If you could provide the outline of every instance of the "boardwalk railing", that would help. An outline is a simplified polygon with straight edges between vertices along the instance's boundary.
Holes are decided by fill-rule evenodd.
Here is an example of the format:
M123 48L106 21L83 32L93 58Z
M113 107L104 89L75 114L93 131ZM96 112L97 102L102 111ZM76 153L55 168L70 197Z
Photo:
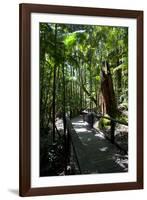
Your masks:
M68 166L71 166L72 164L77 167L75 167L76 174L84 174L86 170L86 166L83 165L82 161L85 160L89 161L88 160L86 153L86 148L82 143L78 136L78 135L73 127L71 120L67 117L66 118L66 122L65 141L65 173L66 175L70 174L70 171L68 170ZM101 119L99 118L104 118L110 120L111 122L110 138L107 138L107 135L106 138L108 139L127 154L127 151L120 146L120 145L115 142L115 127L116 123L122 124L123 125L128 126L128 123L127 123L114 119L113 118L101 115L96 115L96 118Z
M112 117L108 117L101 114L97 114L96 117L98 119L102 118L107 119L111 121L110 126L111 124L111 128L110 132L111 136L110 141L113 143L119 148L124 151L125 151L126 154L128 152L117 143L115 141L115 131L116 123L126 126L128 126L128 123L126 122L121 121L113 118ZM107 139L109 139L108 136Z
M96 116L99 120L99 118L103 118L113 121L114 123L118 123L123 125L128 126L128 123L126 122L121 121L113 118L112 117L108 117L101 114L97 114Z
M66 173L68 174L67 170L67 166L72 162L76 163L77 171L79 172L76 172L80 174L82 173L82 169L81 169L77 153L77 150L74 144L76 142L80 142L78 141L74 141L77 140L75 136L77 136L76 132L75 131L69 118L67 116L66 118L66 128L67 132L66 130L65 145L65 152L66 156L65 154L66 159L65 164L66 169L65 172Z

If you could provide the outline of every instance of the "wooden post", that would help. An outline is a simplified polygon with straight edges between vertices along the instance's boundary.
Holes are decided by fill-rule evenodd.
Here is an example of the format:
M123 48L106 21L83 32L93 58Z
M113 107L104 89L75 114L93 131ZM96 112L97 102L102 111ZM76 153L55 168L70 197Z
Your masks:
M111 120L111 143L114 143L115 141L115 122Z

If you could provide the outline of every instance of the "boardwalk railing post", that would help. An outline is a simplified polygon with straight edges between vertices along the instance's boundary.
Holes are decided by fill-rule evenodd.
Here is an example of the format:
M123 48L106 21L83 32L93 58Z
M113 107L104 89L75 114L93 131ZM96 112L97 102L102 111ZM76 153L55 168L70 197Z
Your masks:
M70 133L68 128L67 130L67 164L71 163L70 162Z
M82 172L78 158L74 143L73 144L72 136L73 132L72 134L73 130L74 132L71 121L67 118L66 119L66 126L67 130L66 139L66 153L65 151L66 155L66 164L68 167L68 163L69 165L72 159L75 159L75 161L79 170L80 175ZM68 170L66 170L66 173L68 173Z
M111 142L114 143L115 141L115 123L112 119L111 121Z

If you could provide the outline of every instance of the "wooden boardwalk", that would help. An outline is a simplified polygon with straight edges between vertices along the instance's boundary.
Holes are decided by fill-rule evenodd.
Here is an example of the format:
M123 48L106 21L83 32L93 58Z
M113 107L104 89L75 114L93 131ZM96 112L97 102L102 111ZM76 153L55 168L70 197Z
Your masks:
M103 133L94 129L89 128L87 122L84 122L81 116L72 119L72 123L73 129L71 137L74 144L79 163L81 170L82 174L100 173L104 173L127 172L128 170L128 156L126 155L122 155L120 154L120 150L113 144L105 138Z

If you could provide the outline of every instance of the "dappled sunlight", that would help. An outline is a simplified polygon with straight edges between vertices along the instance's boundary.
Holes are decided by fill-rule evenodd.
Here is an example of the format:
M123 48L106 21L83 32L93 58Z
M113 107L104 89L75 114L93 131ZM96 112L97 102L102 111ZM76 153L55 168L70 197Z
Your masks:
M128 161L126 161L128 160L124 161L120 159L118 159L115 161L122 169L123 167L124 171L128 171L128 166L127 168L128 164Z
M61 119L57 119L56 121L56 125L58 130L63 130L64 129L63 124L63 120Z
M76 126L79 125L85 126L89 124L87 122L79 121L77 122L72 122L72 125Z
M87 129L85 128L76 128L74 129L78 132L87 132Z
M108 147L103 147L98 149L101 151L104 152L108 150Z
M122 168L123 168L124 171L128 171L128 155L115 154L113 157L114 161L115 159L115 163L116 163Z
M89 169L90 167L90 172L105 173L112 172L110 173L117 172L126 172L128 169L128 157L125 155L120 154L118 150L115 145L114 145L107 140L104 134L104 133L99 130L98 131L95 127L91 128L88 123L83 121L81 116L80 116L73 119L72 122L73 127L76 132L77 136L80 142L76 143L78 151L79 151L79 157L81 158L81 149L83 149L82 151L84 151L84 155L88 156L89 155L91 157L87 157L91 160L92 166L85 161L83 159L84 165L82 162L82 167L83 165L85 170L87 165Z
M87 126L88 124L88 123L81 120L77 119L78 121L77 122L75 121L72 122L72 124L77 133L84 133L85 134L92 133L92 130L89 130Z
M93 136L98 137L102 139L105 139L104 135L100 134L101 133L97 133Z
M82 121L84 120L80 120L79 123L83 123L81 124L86 123Z
M88 130L87 131L88 133L92 133L92 131Z

